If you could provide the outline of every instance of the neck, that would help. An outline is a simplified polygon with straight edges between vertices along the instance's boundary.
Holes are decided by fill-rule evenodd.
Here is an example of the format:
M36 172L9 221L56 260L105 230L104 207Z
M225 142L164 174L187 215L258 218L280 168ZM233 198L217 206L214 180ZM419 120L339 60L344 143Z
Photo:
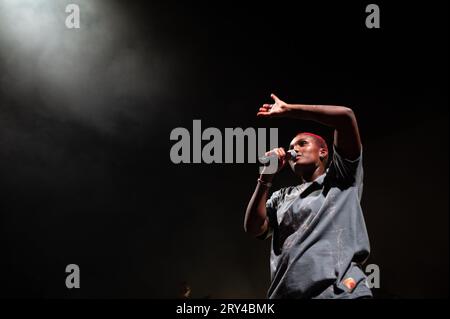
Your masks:
M310 171L306 171L302 172L301 179L303 183L308 182L312 182L325 172L325 170L323 166L319 166Z

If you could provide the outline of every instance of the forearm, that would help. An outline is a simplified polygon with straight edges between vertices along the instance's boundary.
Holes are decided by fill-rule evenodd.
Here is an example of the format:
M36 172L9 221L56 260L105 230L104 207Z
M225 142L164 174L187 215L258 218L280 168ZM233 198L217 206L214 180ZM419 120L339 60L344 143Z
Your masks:
M350 108L341 106L325 105L317 105L295 104L287 104L286 107L287 111L286 113L288 117L301 119L315 121L327 126L332 127L338 129L347 126L354 120L354 116L353 112Z
M256 116L265 117L284 117L295 118L314 121L330 127L334 128L334 145L340 150L340 154L348 159L355 159L359 156L361 149L361 141L357 121L354 113L350 108L341 106L323 105L288 104L281 100L273 94L270 94L275 104L263 104L260 108Z
M258 182L255 190L248 204L244 220L244 228L245 232L255 236L262 234L267 228L267 222L266 203L268 196L269 188L266 186ZM261 178L266 181L271 181L273 177L266 175L261 175Z

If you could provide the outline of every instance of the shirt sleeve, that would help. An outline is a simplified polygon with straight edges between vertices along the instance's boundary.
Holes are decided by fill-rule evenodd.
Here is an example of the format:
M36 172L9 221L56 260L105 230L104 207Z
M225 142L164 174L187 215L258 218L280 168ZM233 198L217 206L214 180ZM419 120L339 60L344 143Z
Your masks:
M353 186L357 188L358 192L359 199L361 199L363 187L363 176L362 153L362 146L361 149L360 154L357 158L353 160L347 159L339 154L339 149L333 144L333 154L332 161L330 165L330 170L336 182L340 186L345 187L349 187Z

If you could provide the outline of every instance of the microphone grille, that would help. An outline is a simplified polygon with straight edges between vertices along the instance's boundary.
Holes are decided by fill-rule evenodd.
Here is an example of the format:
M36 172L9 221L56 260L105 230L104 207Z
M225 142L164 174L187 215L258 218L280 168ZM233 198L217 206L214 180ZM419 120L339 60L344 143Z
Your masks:
M297 155L296 151L292 149L293 150L289 150L288 152L292 158L298 157L297 156Z

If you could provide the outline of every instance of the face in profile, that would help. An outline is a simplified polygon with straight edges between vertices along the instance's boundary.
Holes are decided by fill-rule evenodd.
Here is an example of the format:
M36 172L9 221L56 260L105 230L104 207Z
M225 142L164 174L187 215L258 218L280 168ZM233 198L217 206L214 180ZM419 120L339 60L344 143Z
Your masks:
M294 137L290 144L289 149L292 149L296 151L297 155L296 159L289 161L291 168L296 175L302 175L304 171L314 170L321 165L325 167L328 154L327 147L316 137L304 133L300 133Z

